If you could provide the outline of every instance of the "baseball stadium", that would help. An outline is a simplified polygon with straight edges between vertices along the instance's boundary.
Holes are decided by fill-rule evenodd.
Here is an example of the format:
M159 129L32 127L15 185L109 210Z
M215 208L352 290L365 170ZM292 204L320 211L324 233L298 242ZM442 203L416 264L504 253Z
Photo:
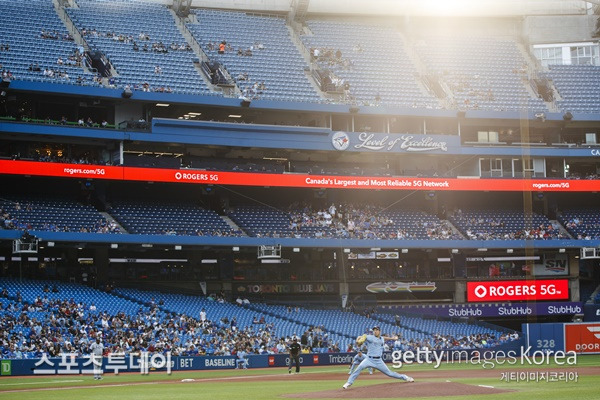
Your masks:
M0 0L0 219L0 398L45 400L72 398L276 400L291 398L320 399L599 399L600 371L600 0L551 0Z

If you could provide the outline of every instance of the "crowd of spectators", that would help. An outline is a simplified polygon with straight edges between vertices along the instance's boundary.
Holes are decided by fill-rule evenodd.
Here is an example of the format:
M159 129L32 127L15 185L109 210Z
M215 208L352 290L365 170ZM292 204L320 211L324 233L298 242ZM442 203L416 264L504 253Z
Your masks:
M32 304L23 302L18 292L11 298L5 288L2 293L3 300L0 304L0 354L6 359L58 357L64 354L74 354L81 357L90 354L89 345L99 336L105 345L104 355L113 354L165 353L170 352L172 356L235 355L242 350L247 354L269 354L286 353L291 337L277 336L275 325L257 317L250 326L239 327L235 316L211 319L205 314L198 319L185 315L161 310L161 305L153 303L141 307L136 315L129 315L123 312L111 315L105 311L100 311L98 305L72 300L49 300L46 295L39 295ZM335 343L330 345L327 341L327 334L320 327L306 331L310 349L339 351L339 345Z
M40 32L40 37L43 39L61 40L70 41L74 41L74 38L68 33L61 33L55 30L54 31L42 29Z
M150 43L151 39L149 35L141 31L137 38L132 35L119 34L113 31L105 32L99 32L95 29L89 30L84 27L81 31L82 36L95 38L102 37L108 38L120 43L129 44L131 43L134 51L150 51L160 53L167 53L170 51L192 51L192 49L187 42L179 43L173 42L170 44L166 44L161 41ZM140 43L144 42L143 45Z
M17 117L11 116L6 117L13 117L18 120L24 122L42 123L52 125L69 125L73 126L75 125L83 127L104 128L109 128L114 129L115 126L108 123L107 119L104 119L100 122L95 122L89 115L85 120L82 116L75 121L70 121L67 117L63 115L60 119L53 119L50 115L43 119L32 118L25 116L21 115Z
M469 216L463 215L462 210L459 209L454 212L453 218L457 223L465 228L464 233L468 239L475 240L513 240L518 239L535 240L568 239L568 237L562 233L558 224L552 223L528 226L526 222L521 221L524 227L518 229L512 230L508 227L508 223L500 216L493 217L487 216Z
M224 237L240 237L245 235L241 230L222 230L218 229L206 230L199 229L189 230L163 229L156 229L153 234L162 235L167 235L174 236L178 235L189 236L201 236Z
M574 234L576 240L589 240L598 239L599 235L595 233L590 233L587 231L596 232L600 231L600 223L596 221L589 222L585 222L582 218L576 217L572 217L565 222L565 227Z
M313 60L317 62L320 66L331 67L338 66L336 67L350 68L353 64L351 60L343 57L341 49L336 49L329 47L314 47L309 50Z
M594 173L581 173L573 172L568 174L566 178L568 179L579 180L596 180L600 179L600 174Z
M431 335L431 338L427 338L422 340L416 340L414 339L408 340L401 338L393 342L392 346L386 344L389 350L415 351L426 348L430 350L455 350L478 349L485 349L516 340L520 337L515 331L514 333L504 333L497 335L488 333L457 336L447 334L445 335L438 333Z
M219 315L213 316L203 308L199 313L199 318L166 310L162 301L157 303L154 299L140 307L137 313L118 312L112 315L101 310L102 306L73 299L49 299L47 294L51 289L47 285L32 303L24 302L19 291L13 295L4 288L0 294L0 353L3 359L26 359L46 357L59 357L64 354L74 354L80 357L90 355L90 346L99 336L104 346L104 355L119 354L137 355L142 352L153 354L165 354L169 351L173 356L236 355L287 353L289 344L295 339L299 339L304 353L354 351L352 343L345 349L340 349L340 343L331 340L325 326L311 326L299 337L296 333L286 336L277 334L277 324L256 316L249 326L239 326L236 316ZM394 342L388 341L385 345L386 350L414 350L425 347L436 350L486 348L519 338L517 333L497 335L483 334L458 336L435 334L421 340L406 340L401 337ZM60 293L55 284L51 292Z
M240 99L245 100L252 100L257 99L267 90L266 86L264 82L255 82L253 85L244 87L241 92Z
M252 56L254 51L259 50L264 50L265 48L264 44L257 41L254 44L245 49L241 48L241 47L237 49L237 55L240 56ZM207 48L210 50L214 49L214 45L210 42L207 44Z
M69 157L65 155L59 156L56 154L49 154L38 151L33 151L31 156L29 158L33 159L34 161L47 162L68 163L73 164L96 165L106 165L106 162L97 159L93 157L88 154L84 154L80 156Z
M316 209L309 205L296 203L291 205L289 209L290 221L290 235L294 237L303 237L308 234L309 237L326 238L363 239L417 239L424 235L429 239L461 239L460 235L455 234L450 225L444 222L424 221L417 221L404 226L402 221L395 221L384 212L383 208L375 205L361 204L340 204L338 208L334 203L326 209ZM315 231L303 232L303 228L319 228Z

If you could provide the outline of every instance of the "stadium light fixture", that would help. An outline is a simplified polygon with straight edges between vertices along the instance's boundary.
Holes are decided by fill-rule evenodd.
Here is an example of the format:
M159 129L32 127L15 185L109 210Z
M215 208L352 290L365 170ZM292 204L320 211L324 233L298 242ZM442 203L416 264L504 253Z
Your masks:
M232 246L232 251L237 252L239 252L240 248L238 246L234 246L233 248Z
M293 252L298 253L300 252L300 248L296 247L294 247L293 250Z
M343 251L345 253L349 253L352 251L348 248L344 248Z
M55 243L53 242L48 241L50 242L47 243L48 247L54 247Z
M510 254L512 254L514 250L512 249L507 249L506 252Z
M408 253L408 249L403 249L400 251L404 254L407 254Z
M559 253L565 253L566 251L566 249L562 248L560 250L559 248Z
M235 114L231 114L227 116L230 118L241 118L242 116L243 115Z
M481 252L485 252L489 250L486 248L478 248L477 251Z
M182 246L180 245L175 245L174 248L176 250L182 250Z
M109 246L113 249L116 249L120 246L116 243L113 243Z
M156 103L156 106L159 107L169 107L170 105L171 104L163 103Z
M202 259L201 262L201 264L216 264L217 262L217 260L215 259Z
M458 254L459 252L459 250L457 249L453 249L451 250L452 254Z

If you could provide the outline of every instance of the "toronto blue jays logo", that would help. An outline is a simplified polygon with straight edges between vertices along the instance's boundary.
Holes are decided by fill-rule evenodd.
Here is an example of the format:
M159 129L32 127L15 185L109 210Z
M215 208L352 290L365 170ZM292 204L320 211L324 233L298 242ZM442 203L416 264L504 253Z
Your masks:
M340 131L335 133L332 137L332 144L335 149L338 150L342 151L347 149L350 143L349 136L344 132Z

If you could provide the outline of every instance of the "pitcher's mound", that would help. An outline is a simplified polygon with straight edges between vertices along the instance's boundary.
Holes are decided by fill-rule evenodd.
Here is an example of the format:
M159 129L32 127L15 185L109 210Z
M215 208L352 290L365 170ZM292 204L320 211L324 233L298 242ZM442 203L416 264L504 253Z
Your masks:
M493 394L509 392L511 391L494 388L451 382L423 382L405 383L395 382L393 383L356 387L354 385L347 389L340 388L335 390L284 395L285 397L318 399L319 398L342 398L346 399L361 398L395 398L428 397L459 396Z

